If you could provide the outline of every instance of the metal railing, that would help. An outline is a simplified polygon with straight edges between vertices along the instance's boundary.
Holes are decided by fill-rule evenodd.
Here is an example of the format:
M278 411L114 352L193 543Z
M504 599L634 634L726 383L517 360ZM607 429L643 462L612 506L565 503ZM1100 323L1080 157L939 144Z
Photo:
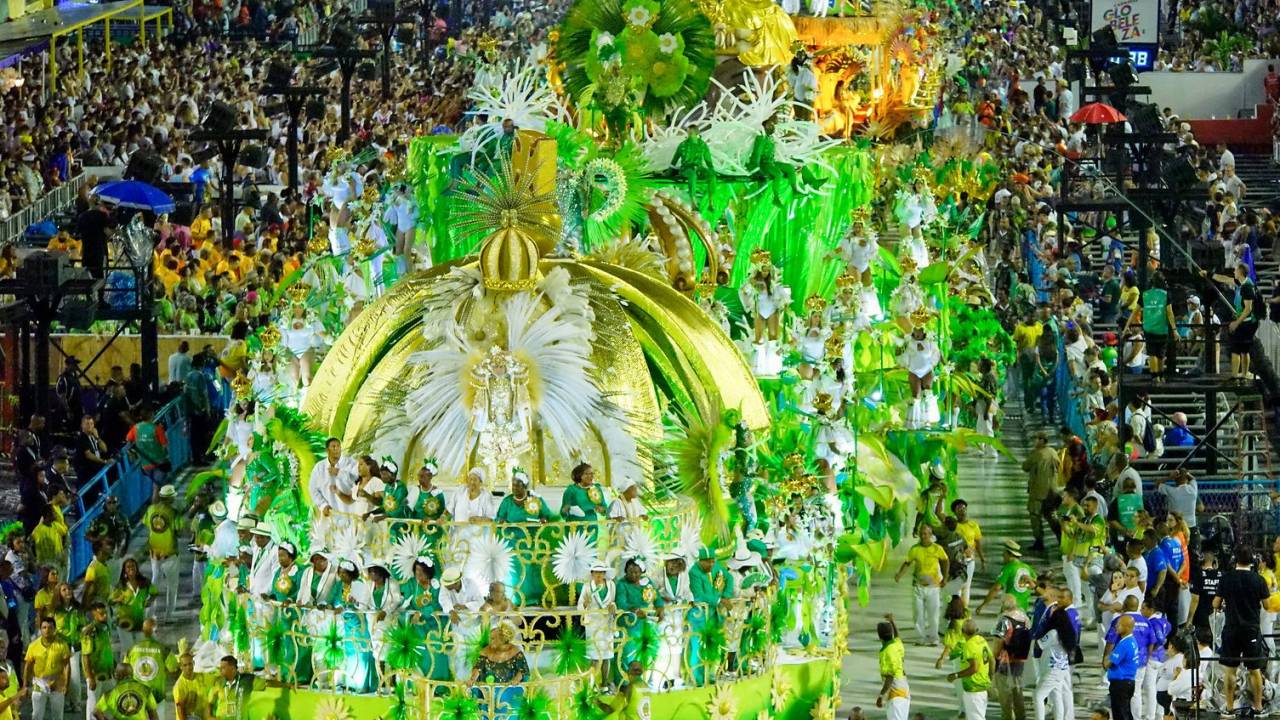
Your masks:
M68 580L74 582L82 576L93 557L92 546L87 536L91 527L101 514L108 496L118 498L122 513L131 521L136 521L150 501L152 494L152 480L150 474L144 471L140 460L132 457L133 444L126 444L120 451L116 459L87 481L82 480L79 491L63 512L68 516L74 515L77 519L69 529L69 547ZM167 440L171 475L186 466L191 461L190 424L185 412L183 400L180 396L166 405L156 415L154 423L164 426Z
M21 241L26 230L29 226L42 221L67 208L73 203L78 193L88 181L89 177L85 172L75 175L66 182L46 193L32 204L19 210L3 220L0 226L0 246Z

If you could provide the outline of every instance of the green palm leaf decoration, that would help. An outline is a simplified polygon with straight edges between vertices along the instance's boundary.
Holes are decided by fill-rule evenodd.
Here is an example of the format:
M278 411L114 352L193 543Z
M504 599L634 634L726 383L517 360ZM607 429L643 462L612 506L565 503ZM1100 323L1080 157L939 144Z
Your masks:
M555 647L555 672L559 675L567 675L578 672L588 666L589 662L586 656L587 645L585 639L581 637L574 631L566 629L562 634Z
M775 643L780 641L785 630L790 623L791 614L788 602L788 596L784 593L778 592L770 609L770 636Z
M628 662L633 660L638 661L645 670L651 668L657 657L660 643L660 638L655 624L644 620L638 620L638 625L633 629L632 634L624 649L624 656Z
M741 639L740 652L742 656L747 658L754 657L764 651L769 625L768 621L762 613L752 613L745 622Z
M704 625L700 633L700 654L703 661L710 665L718 665L723 657L726 641L724 627L720 620L711 617Z
M479 720L480 716L478 703L466 693L457 693L442 702L441 720Z
M290 627L282 618L283 613L276 613L274 618L265 628L263 634L267 665L279 665L282 661L284 644L290 632Z
M721 421L723 411L717 399L704 417L696 408L673 415L663 445L666 456L670 458L673 472L658 481L656 490L660 493L689 496L697 500L702 528L702 541L707 544L730 540L736 506L727 494L727 479L721 477L719 457L733 448L734 436L733 428Z
M382 716L382 720L410 720L410 713L408 704L406 698L406 684L402 679L396 682L393 694L393 698L391 706L386 713Z
M395 670L407 670L417 666L424 648L423 639L419 632L418 628L401 618L399 622L387 633L385 638L387 649L386 661L389 667Z
M604 714L597 703L602 694L592 685L590 681L584 680L573 694L571 702L571 715L578 720L600 720Z
M477 636L468 642L466 658L468 666L474 666L478 660L482 651L489 643L491 628L485 625Z
M551 720L553 716L553 708L551 699L544 690L536 690L527 693L517 701L515 709L515 720Z
M337 622L331 620L324 633L314 640L314 655L327 669L335 669L339 667L345 657L341 632Z
M239 602L231 620L232 626L231 628L235 646L240 652L248 649L250 645L250 641L249 624L247 610L247 603L243 602Z
M562 24L555 54L566 65L563 74L566 90L578 104L592 97L598 108L607 112L613 108L602 103L626 102L622 97L607 102L601 98L612 88L607 78L613 70L620 70L621 77L642 100L642 111L650 117L660 116L675 108L693 106L704 98L716 63L714 32L709 21L691 0L576 0Z

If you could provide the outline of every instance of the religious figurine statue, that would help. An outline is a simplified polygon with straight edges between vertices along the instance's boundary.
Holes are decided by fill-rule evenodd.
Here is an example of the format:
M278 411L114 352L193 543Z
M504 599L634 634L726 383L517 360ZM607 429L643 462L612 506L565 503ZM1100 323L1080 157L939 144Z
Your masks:
M803 379L813 379L824 361L827 341L832 336L832 330L825 317L826 301L818 295L812 295L805 302L806 314L804 319L795 330L795 340L800 357L798 372Z
M715 193L715 172L712 161L711 151L705 140L701 138L699 130L695 127L690 127L686 137L676 148L672 166L687 185L691 204L697 205L698 182L701 181L706 184L709 196Z
M522 362L497 345L493 345L472 371L474 393L471 430L479 463L486 467L488 478L510 478L521 456L532 448L532 416L528 385L528 370Z
M923 308L912 314L913 327L910 337L906 339L898 358L899 365L907 370L912 399L905 423L909 429L918 429L938 422L940 418L937 399L932 390L935 369L941 358L940 350L932 334L926 329L931 315Z
M738 291L746 314L753 319L754 371L761 375L776 375L781 369L782 358L777 350L781 332L781 320L791 300L791 290L781 283L778 270L772 263L770 251L758 249L751 255L751 269L747 280Z
M792 48L798 37L794 24L787 11L772 0L698 0L698 6L711 22L716 31L717 51L727 54L736 54L738 61L749 67L783 66L792 58ZM796 0L795 6L798 13L799 4Z

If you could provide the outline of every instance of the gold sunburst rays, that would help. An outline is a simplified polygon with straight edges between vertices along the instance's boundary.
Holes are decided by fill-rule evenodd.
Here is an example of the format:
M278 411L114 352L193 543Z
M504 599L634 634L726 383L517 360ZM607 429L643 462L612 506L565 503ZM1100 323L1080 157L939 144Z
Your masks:
M545 243L553 245L559 232L554 220L557 210L553 188L544 191L538 187L535 175L529 172L517 172L510 159L500 152L500 159L491 172L476 175L473 179L462 183L456 191L458 199L454 219L460 235L487 237L504 230L513 230L530 238L541 246Z

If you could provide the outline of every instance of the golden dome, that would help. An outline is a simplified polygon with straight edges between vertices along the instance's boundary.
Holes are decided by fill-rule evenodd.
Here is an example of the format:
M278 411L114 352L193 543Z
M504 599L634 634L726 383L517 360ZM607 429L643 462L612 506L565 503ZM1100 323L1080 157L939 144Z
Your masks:
M540 250L536 242L518 229L507 227L492 234L483 243L480 253L480 265L486 289L503 292L510 292L534 289L537 281Z

